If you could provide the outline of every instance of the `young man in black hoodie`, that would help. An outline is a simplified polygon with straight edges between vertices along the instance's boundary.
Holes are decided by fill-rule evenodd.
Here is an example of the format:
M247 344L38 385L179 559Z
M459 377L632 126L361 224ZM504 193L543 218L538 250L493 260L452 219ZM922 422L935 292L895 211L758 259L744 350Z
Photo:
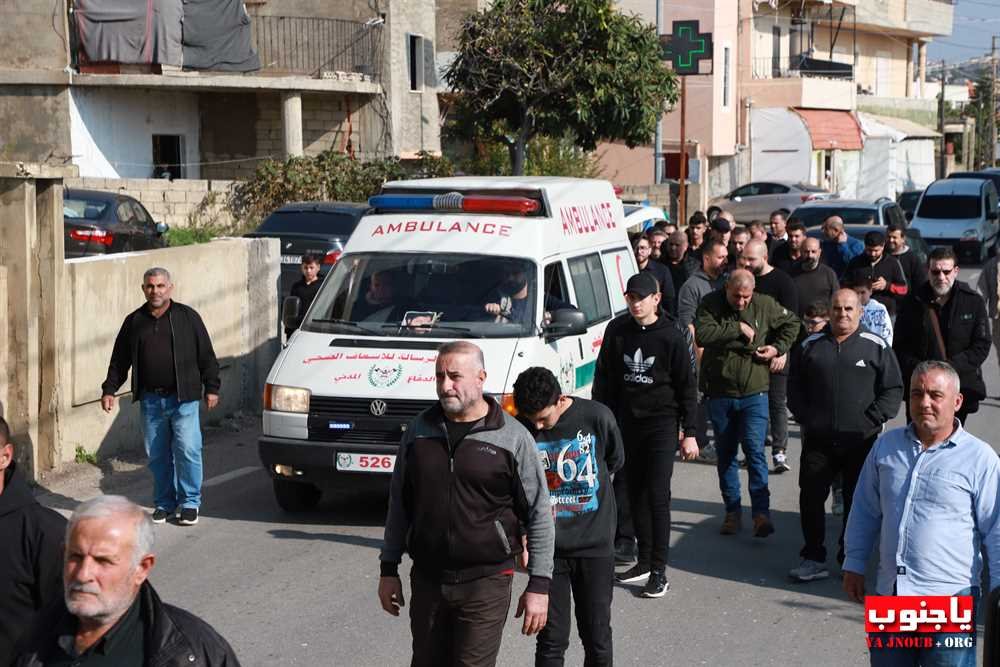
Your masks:
M696 429L697 391L690 348L684 336L660 306L659 284L649 273L641 272L628 279L625 295L630 311L614 319L607 327L597 361L592 393L594 399L609 407L619 423L626 446L626 473L629 498L638 541L637 565L616 577L622 583L645 583L644 597L662 597L670 586L666 577L670 531L670 482L678 439L678 426L683 426L682 459L697 458Z
M35 499L24 477L18 472L8 426L5 420L0 417L0 537L0 617L0 665L7 665L14 657L14 643L31 624L36 614L50 602L62 596L62 550L66 521L61 515L40 505Z
M578 629L584 648L586 665L612 665L613 657L610 617L614 580L614 540L617 510L610 477L624 465L624 451L620 433L613 415L607 407L594 401L562 395L557 378L547 368L533 367L521 373L514 384L513 397L521 421L535 437L555 513L555 552L553 576L549 589L548 620L537 639L535 667L562 666L569 641L571 624L570 597L575 600Z

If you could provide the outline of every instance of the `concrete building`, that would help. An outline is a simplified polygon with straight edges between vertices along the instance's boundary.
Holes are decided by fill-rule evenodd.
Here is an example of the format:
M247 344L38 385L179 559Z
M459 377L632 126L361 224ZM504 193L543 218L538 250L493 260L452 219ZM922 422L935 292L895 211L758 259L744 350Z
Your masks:
M689 210L705 206L708 199L724 194L743 183L764 179L804 180L854 196L859 194L864 135L856 113L860 108L884 118L900 117L919 122L927 120L928 101L920 96L926 89L926 44L931 38L951 34L953 3L947 0L808 0L792 3L745 0L708 0L704 3L662 4L664 33L670 33L673 20L699 20L701 32L713 32L713 68L687 80L687 139L691 170L697 180L689 196ZM647 185L653 183L653 148L631 151L612 145L601 152L606 175L621 185ZM679 109L664 115L662 154L679 154ZM655 22L656 0L620 0L619 7ZM912 137L927 141L926 132Z
M68 0L18 0L0 5L0 161L27 161L77 165L81 177L145 179L162 167L178 179L233 179L250 175L261 158L311 155L331 148L363 157L387 155L414 157L419 151L440 152L434 56L435 14L432 0L390 0L374 3L358 0L247 0L245 7L236 0L229 9L240 13L250 25L251 42L260 59L260 70L246 73L218 69L197 71L146 60L143 64L89 61Z

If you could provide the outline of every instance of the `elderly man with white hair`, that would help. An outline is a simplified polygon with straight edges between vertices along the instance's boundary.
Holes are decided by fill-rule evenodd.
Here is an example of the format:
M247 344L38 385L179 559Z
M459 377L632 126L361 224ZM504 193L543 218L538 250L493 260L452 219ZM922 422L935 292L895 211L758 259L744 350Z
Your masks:
M909 392L911 423L883 434L875 443L861 470L845 532L844 590L853 601L864 603L866 565L877 544L880 557L874 595L980 597L983 553L989 558L990 591L1000 586L1000 461L990 445L966 431L956 415L963 402L959 374L947 362L931 360L920 363L912 373ZM977 649L964 643L969 634L957 638L930 633L931 648L879 649L889 644L884 636L872 635L870 657L872 666L920 665L974 666Z
M188 612L162 602L147 579L157 560L153 552L154 528L151 519L143 509L122 496L100 496L81 504L71 516L67 529L63 574L64 600L48 608L19 644L15 667L46 667L58 665L153 665L168 667L185 665L238 666L239 662L229 644L207 623Z

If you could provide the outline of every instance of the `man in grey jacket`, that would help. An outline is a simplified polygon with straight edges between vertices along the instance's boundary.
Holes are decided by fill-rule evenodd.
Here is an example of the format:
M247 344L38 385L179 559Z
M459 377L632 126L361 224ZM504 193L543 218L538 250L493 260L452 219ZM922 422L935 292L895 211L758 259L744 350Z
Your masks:
M702 267L691 275L680 288L678 295L678 324L683 328L689 328L693 337L693 323L696 311L703 297L720 288L724 285L724 277L728 260L728 250L727 245L714 238L705 241L701 247Z
M386 612L397 617L405 601L397 568L405 550L414 562L410 574L412 593L410 616L413 667L457 664L483 666L495 665L509 606L515 558L522 556L522 525L530 554L528 586L519 601L516 617L524 616L522 634L533 635L546 625L549 587L553 569L555 529L546 480L533 436L494 400L483 395L486 370L481 349L468 341L454 341L439 347L436 368L438 403L419 414L407 428L397 455L392 478L378 589L379 602Z

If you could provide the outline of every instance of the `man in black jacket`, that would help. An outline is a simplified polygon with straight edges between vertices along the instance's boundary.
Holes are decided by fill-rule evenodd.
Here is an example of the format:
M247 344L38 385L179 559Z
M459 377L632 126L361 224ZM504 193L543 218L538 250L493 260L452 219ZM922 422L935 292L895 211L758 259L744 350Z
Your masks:
M18 471L8 425L0 416L0 537L0 628L0 665L7 665L13 657L14 643L24 630L30 626L37 612L58 596L61 590L62 545L65 531L65 519L57 513L40 505L35 499L24 477Z
M586 665L611 665L613 661L611 615L614 580L614 540L616 525L615 497L611 477L625 463L621 436L613 415L607 407L595 401L563 395L558 381L551 371L542 367L532 367L521 373L514 384L513 396L520 420L534 435L543 464L555 515L555 554L546 626L537 638L535 667L562 667L571 627L570 596L575 600L579 634L583 644Z
M593 398L607 406L616 416L626 444L626 473L629 502L638 541L638 560L635 566L616 577L622 583L646 583L642 594L647 597L662 597L669 588L666 573L670 533L670 483L678 440L678 426L683 426L684 436L680 446L683 460L695 459L699 452L695 437L696 427L697 393L689 346L683 334L661 309L658 283L648 273L639 273L628 279L625 296L630 312L614 319L607 327L597 360L592 393Z
M634 251L637 264L639 270L649 272L656 278L660 285L660 291L663 296L665 309L672 313L676 313L677 303L675 296L676 292L671 273L667 266L651 257L651 237L646 234L637 238L634 245Z
M967 284L958 280L959 269L954 251L949 247L932 250L928 260L929 281L912 292L904 302L897 318L893 347L898 357L907 395L909 391L909 377L920 362L928 360L948 361L960 376L963 403L956 415L965 425L968 415L978 411L979 402L987 396L981 369L989 354L991 341L986 305L982 297Z
M802 429L803 450L800 461L800 517L805 544L800 552L801 563L789 573L797 581L812 581L829 576L826 564L824 503L836 474L843 474L844 527L850 512L851 501L864 461L884 423L896 415L903 397L903 382L895 355L883 338L860 327L861 306L859 297L852 289L841 289L833 296L830 324L820 333L812 334L794 348L789 387L789 405ZM842 529L837 559L842 564L844 558Z
M151 268L144 273L142 289L147 303L126 317L116 338L106 379L102 386L102 408L109 413L113 410L117 390L122 386L131 368L131 390L133 402L140 402L146 451L154 482L154 523L162 523L177 512L180 525L197 524L201 498L202 472L202 440L199 417L200 400L203 388L207 409L214 409L218 403L220 386L219 367L209 335L199 314L192 308L171 300L173 286L168 270L161 268Z
M894 256L886 252L886 236L881 231L875 230L865 234L864 241L865 248L864 252L851 260L844 273L845 277L864 276L872 281L872 298L885 306L890 317L894 322L899 305L908 293L909 285L901 264Z
M153 552L154 530L150 517L138 506L121 496L98 496L79 505L70 518L63 571L63 595L46 608L32 628L18 643L16 667L46 667L52 665L88 664L171 667L202 665L206 667L238 667L239 662L229 644L207 623L190 613L162 602L147 579L156 562Z
M528 584L518 603L516 617L524 616L522 634L537 634L546 625L549 587L553 569L554 525L546 479L535 442L526 429L482 391L487 374L481 349L468 341L453 341L440 346L435 368L438 402L418 415L404 432L393 470L383 546L380 555L379 603L386 612L397 617L405 599L398 570L404 551L412 558L410 623L412 635L412 667L460 664L481 667L495 664L509 607L515 558L523 553L522 536L530 553Z

